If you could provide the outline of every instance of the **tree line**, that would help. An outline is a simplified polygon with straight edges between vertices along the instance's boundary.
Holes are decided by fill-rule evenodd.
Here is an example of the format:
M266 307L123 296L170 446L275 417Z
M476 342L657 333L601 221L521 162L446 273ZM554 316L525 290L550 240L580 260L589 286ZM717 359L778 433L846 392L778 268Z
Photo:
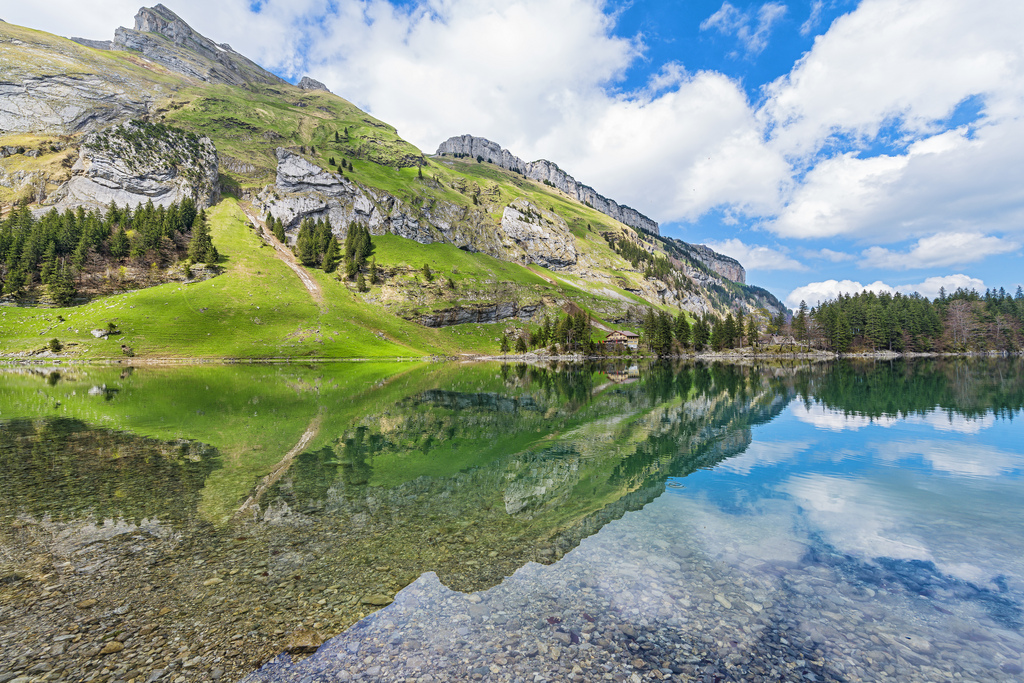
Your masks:
M579 352L592 353L597 349L592 337L591 317L585 311L568 313L565 317L550 318L545 316L544 321L535 330L523 332L511 340L507 334L502 335L500 346L501 353L507 353L514 349L516 353L525 353L530 350L550 347L556 347L556 352L569 353Z
M804 303L793 320L793 335L808 345L842 353L861 350L885 350L897 352L915 352L1020 351L1024 342L1024 291L1019 285L1012 296L1004 288L988 289L983 295L972 289L959 288L950 295L942 288L937 299L930 300L916 293L911 295L865 292L852 295L843 295L821 304L808 312Z
M3 294L20 298L43 288L58 305L69 305L76 299L82 277L88 273L102 270L111 264L130 262L137 266L166 267L180 261L214 263L220 258L212 240L204 211L199 211L191 197L169 206L154 206L151 202L135 207L119 207L112 202L104 214L97 210L87 211L82 207L61 213L53 209L38 219L24 206L18 208L0 223L0 282Z

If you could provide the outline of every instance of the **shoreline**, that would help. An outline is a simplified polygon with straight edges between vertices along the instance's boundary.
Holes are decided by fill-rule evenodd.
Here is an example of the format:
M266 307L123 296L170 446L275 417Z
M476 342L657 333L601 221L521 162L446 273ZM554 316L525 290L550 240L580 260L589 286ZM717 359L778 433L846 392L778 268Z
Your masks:
M219 357L191 358L158 357L104 358L62 358L56 355L20 356L0 356L0 367L53 366L184 366L207 365L268 365L354 363L413 363L468 362L529 363L544 362L575 363L609 361L629 361L698 360L721 361L784 360L825 361L836 360L884 360L930 358L1010 358L1024 356L1024 352L995 351L947 352L872 352L842 353L822 351L807 351L787 353L755 353L734 350L729 352L708 352L666 355L631 355L541 354L530 352L523 354L461 354L457 356L442 356L438 355L381 357L296 357L288 356L257 358Z

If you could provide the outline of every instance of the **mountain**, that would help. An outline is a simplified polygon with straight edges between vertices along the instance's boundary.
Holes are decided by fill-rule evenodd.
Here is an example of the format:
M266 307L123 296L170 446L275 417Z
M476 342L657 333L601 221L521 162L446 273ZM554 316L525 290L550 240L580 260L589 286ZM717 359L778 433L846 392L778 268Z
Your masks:
M217 270L239 287L268 271L267 258L306 272L302 280L283 275L279 285L315 299L315 316L338 315L376 321L356 336L366 341L333 352L404 355L408 352L493 351L502 332L475 327L467 339L466 325L505 321L504 332L516 336L565 311L584 310L602 326L638 327L649 308L721 316L739 310L766 318L784 307L767 291L747 285L742 265L705 247L662 236L657 222L579 182L548 161L524 162L494 143L469 136L450 138L431 156L402 139L394 127L367 114L308 76L294 87L226 46L202 36L165 6L139 9L133 29L118 28L110 42L66 39L0 22L0 61L9 66L0 94L0 201L11 245L26 218L12 209L26 204L37 219L54 210L106 210L107 204L169 206L188 197L211 211L213 237L226 257ZM305 269L287 251L262 252L258 246L276 243L264 226L279 222L287 244L296 247L303 224L327 220L335 238L345 241L353 225L366 226L375 246L375 282L357 287L357 276L370 276L369 262L348 279L323 272L323 252L305 259ZM116 233L97 237L77 276L80 299L189 277L173 259L138 248L131 257L110 258L107 243ZM7 303L47 303L49 285L34 277L46 244L0 265ZM279 352L318 355L301 334L301 344L267 344ZM76 246L54 238L54 262L63 263ZM213 281L189 286L223 305ZM240 336L236 345L211 345L225 353L253 352ZM83 338L81 354L106 353ZM150 353L174 351L171 343L141 348ZM6 279L27 273L25 283L8 289ZM399 348L369 344L381 339L400 340ZM282 326L300 324L274 308ZM423 326L441 330L434 336L414 333ZM307 319L301 327L323 327ZM120 280L102 275L118 270ZM238 270L245 261L253 272Z
M552 162L543 160L527 163L489 140L468 135L449 138L439 146L436 153L442 156L449 154L486 161L558 189L575 199L626 225L654 235L660 235L658 223L629 207L621 205L599 194L592 188L578 182Z

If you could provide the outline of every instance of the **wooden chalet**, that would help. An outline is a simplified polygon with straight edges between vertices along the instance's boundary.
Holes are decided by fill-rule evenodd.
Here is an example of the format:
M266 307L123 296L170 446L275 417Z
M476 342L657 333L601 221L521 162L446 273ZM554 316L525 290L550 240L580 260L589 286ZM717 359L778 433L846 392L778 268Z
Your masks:
M613 330L604 341L605 347L613 347L617 345L621 345L634 350L638 349L639 339L639 335L630 331Z

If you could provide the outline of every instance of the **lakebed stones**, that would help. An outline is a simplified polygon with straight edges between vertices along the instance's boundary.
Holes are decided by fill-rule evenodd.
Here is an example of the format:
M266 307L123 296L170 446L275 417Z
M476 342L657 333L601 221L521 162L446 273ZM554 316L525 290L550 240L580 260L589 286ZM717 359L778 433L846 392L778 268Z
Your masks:
M678 537L654 546L680 560L661 561L664 555L651 552L643 539L662 540L672 522L644 512L589 538L553 566L528 564L493 589L468 595L449 590L430 572L396 595L394 603L324 645L311 658L297 663L281 656L246 679L248 683L353 680L402 681L607 681L933 681L938 680L1017 681L1024 638L997 630L965 649L948 642L936 645L937 633L946 641L953 638L944 615L918 612L917 596L876 590L872 601L853 601L843 565L782 562L758 566L739 556L727 562L704 553L699 537L680 545Z

